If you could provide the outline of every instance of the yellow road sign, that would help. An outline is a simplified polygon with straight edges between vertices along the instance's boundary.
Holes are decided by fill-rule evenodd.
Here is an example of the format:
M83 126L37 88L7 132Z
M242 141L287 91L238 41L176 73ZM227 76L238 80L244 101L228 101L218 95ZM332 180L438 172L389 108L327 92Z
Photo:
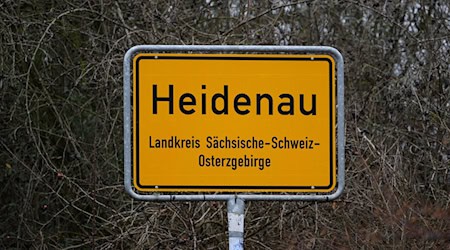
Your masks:
M332 191L336 185L335 99L336 95L335 64L333 57L327 55L237 54L157 54L140 53L133 58L133 177L135 189L144 192L313 192L323 193Z

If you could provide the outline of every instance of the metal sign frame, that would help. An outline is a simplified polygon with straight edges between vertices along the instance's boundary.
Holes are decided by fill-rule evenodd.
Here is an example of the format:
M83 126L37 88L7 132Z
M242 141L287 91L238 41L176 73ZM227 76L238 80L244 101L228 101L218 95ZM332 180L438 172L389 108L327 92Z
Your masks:
M344 64L343 57L337 49L325 46L240 46L218 45L140 45L131 47L124 56L123 73L124 121L124 183L126 192L132 197L137 200L150 201L215 201L246 200L287 201L327 201L335 199L341 195L344 189L345 181L345 136L344 123L345 119L344 114ZM333 193L325 194L310 193L308 194L264 194L242 193L230 194L162 194L158 193L148 194L141 194L134 191L132 184L132 110L131 101L133 69L132 68L134 56L143 52L149 53L162 52L182 52L186 53L193 52L209 53L213 52L228 53L273 53L318 54L329 55L333 57L336 64L337 94L337 187Z

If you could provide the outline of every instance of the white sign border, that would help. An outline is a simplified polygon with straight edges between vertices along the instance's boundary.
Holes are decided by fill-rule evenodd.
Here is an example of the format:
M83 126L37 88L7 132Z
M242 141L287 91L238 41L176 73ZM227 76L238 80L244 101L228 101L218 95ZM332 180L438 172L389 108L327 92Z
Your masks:
M228 201L232 199L276 201L327 201L336 199L343 193L345 182L345 129L344 98L344 62L341 54L336 48L325 46L250 46L228 45L138 45L129 49L124 56L123 71L124 127L124 184L126 192L132 197L137 200L148 201ZM280 53L323 54L332 56L336 62L337 92L337 158L338 164L337 187L333 193L327 194L318 194L314 193L306 194L257 194L247 193L225 194L162 194L158 193L148 194L140 194L135 191L132 185L132 118L131 99L132 65L133 59L135 55L144 52L241 52Z

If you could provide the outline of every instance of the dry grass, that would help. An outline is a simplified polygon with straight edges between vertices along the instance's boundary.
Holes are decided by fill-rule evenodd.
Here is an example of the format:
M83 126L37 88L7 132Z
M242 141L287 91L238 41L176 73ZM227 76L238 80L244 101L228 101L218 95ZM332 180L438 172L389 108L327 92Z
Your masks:
M420 7L411 17L405 10L414 4L379 4L375 1L305 1L301 3L241 1L241 9L237 16L232 16L225 1L130 1L61 1L7 0L0 3L0 179L0 249L41 249L227 249L226 204L219 202L184 202L162 203L135 202L123 190L122 87L122 59L126 50L135 44L265 44L328 45L337 47L344 54L346 65L346 78L347 184L345 192L339 200L327 203L247 202L245 244L248 249L450 249L450 78L448 41L450 13L442 10L447 1L423 1L421 6L429 6L429 10ZM405 19L417 21L417 31L405 24ZM290 33L283 30L286 25L290 26Z

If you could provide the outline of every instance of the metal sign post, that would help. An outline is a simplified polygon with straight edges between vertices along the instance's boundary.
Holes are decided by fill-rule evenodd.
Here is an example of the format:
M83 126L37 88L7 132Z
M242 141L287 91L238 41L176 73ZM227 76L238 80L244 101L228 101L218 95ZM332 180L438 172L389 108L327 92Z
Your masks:
M227 204L228 216L228 223L229 245L229 249L240 250L244 248L244 211L245 207L244 200L239 198L235 198L237 199L232 199L228 200Z
M128 50L124 58L124 183L126 192L135 199L145 201L227 201L230 249L243 249L244 219L244 201L262 200L271 201L327 201L335 199L342 194L345 182L344 133L344 61L339 51L331 47L319 46L231 46L139 45Z

